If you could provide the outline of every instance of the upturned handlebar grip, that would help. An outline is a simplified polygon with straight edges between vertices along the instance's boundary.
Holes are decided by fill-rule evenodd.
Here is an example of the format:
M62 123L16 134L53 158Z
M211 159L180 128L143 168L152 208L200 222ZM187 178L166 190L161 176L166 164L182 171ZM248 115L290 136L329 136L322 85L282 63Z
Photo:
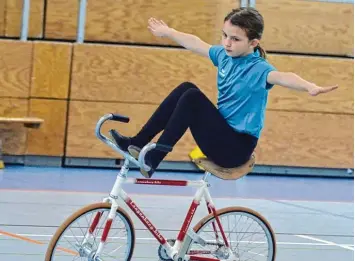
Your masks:
M127 123L131 120L127 117L119 114L115 114L111 113L112 117L111 120L116 121L125 122L123 123Z

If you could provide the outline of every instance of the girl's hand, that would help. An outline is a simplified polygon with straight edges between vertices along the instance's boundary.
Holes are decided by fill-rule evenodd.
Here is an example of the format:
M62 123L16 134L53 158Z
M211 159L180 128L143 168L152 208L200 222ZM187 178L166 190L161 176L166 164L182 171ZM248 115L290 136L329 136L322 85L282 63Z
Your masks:
M155 36L162 37L166 37L168 33L171 29L163 22L165 21L154 19L156 18L150 18L148 21L148 28Z
M338 85L330 86L326 87L322 87L315 85L314 86L314 87L309 90L308 89L308 93L312 96L316 96L323 93L327 93L332 91L338 88Z

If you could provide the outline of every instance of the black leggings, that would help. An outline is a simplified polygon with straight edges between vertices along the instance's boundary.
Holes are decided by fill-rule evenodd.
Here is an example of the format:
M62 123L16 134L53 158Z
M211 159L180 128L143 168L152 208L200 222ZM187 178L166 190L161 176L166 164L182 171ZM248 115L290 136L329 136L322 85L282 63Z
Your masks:
M210 160L223 167L229 168L241 165L249 159L257 144L258 139L251 135L237 132L229 125L210 100L193 84L189 82L184 82L171 92L160 105L138 134L132 138L131 143L139 147L142 147L152 140L158 133L163 132L158 141L158 143L171 146L174 146L189 127L197 144L201 150ZM156 168L166 155L166 153L155 150L148 153L152 167Z

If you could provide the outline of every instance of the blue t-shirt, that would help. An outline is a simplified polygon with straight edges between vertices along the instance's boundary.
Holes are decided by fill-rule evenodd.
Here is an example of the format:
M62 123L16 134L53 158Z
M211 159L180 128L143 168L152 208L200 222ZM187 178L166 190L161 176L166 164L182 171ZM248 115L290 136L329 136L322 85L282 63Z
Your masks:
M229 57L222 46L212 46L209 51L209 56L215 66L218 67L218 76L217 80L218 94L217 106L219 111L226 120L236 131L246 133L254 136L260 138L260 133L264 125L264 116L267 102L268 92L273 86L267 83L267 77L269 72L276 69L263 58L262 58L258 50L246 56L240 57Z

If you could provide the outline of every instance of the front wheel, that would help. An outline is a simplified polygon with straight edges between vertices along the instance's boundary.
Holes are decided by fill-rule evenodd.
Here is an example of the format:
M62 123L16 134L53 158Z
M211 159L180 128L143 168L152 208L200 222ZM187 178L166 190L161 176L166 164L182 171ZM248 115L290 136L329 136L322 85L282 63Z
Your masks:
M50 242L46 254L45 261L61 261L78 260L82 261L91 260L97 249L101 240L102 233L106 223L111 207L110 203L95 203L87 206L79 210L70 216L57 230ZM107 239L100 258L105 261L122 260L127 261L131 260L133 252L135 240L134 228L131 220L124 210L118 208L110 229ZM98 214L100 217L93 233L89 240L84 239Z
M225 246L223 237L218 227L215 217L211 214L202 219L194 228L194 230L202 240L203 244L191 242L188 253L190 255L208 258L216 258L220 260L233 260L244 261L248 260L259 261L274 261L276 254L276 242L274 233L267 220L258 213L250 209L241 207L228 207L216 211L219 218L226 237L230 247L229 249Z

